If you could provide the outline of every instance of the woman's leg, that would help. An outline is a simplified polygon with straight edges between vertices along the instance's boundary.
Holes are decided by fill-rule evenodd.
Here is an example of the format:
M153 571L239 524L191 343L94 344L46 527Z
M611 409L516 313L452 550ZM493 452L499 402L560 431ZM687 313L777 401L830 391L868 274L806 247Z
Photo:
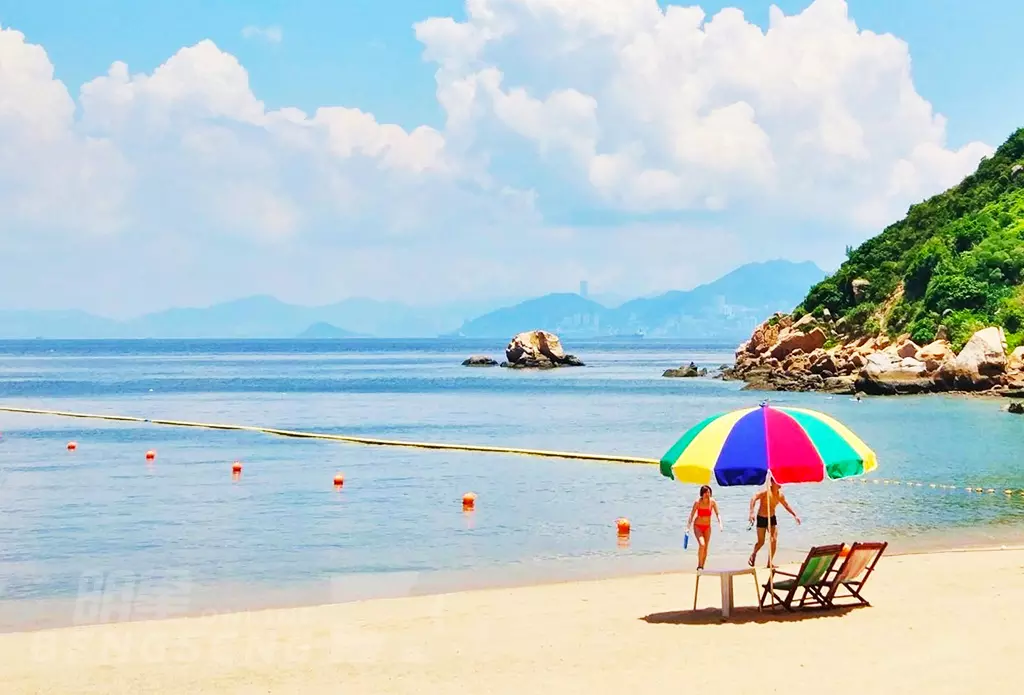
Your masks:
M706 528L695 528L699 547L698 548L698 569L703 569L706 561L710 539L711 530L709 526Z

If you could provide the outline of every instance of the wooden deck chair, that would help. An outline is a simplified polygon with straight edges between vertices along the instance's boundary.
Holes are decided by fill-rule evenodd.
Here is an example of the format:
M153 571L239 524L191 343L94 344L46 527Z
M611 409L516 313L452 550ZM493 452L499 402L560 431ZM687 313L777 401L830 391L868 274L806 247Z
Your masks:
M785 610L792 611L797 592L802 590L798 606L802 608L809 599L822 608L828 606L823 592L827 587L826 581L843 548L843 544L811 547L797 574L793 574L776 570L772 574L769 582L763 585L764 589L758 604L763 608L770 593ZM777 576L786 577L783 579L776 579Z
M855 599L854 605L861 605L870 606L869 602L862 596L861 591L864 585L870 577L876 565L887 547L888 542L857 542L852 545L843 563L836 572L834 577L829 578L829 585L824 597L828 606L845 605L836 603L836 599ZM845 589L845 594L839 595L840 589Z

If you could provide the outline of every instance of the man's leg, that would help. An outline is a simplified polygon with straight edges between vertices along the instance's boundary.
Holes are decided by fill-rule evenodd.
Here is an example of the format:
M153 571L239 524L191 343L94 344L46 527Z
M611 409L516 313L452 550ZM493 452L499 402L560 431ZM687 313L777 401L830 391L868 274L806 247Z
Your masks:
M774 566L777 547L778 531L777 524L771 526L770 533L770 555L769 564Z
M752 567L756 562L756 558L757 554L764 544L765 540L765 528L757 527L757 539L751 555L749 559L749 563Z

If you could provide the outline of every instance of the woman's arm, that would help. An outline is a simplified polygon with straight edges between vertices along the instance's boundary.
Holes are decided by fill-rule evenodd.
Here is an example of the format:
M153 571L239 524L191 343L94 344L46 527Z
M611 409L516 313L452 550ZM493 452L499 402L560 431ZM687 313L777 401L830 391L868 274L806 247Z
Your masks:
M712 508L721 529L723 528L722 521L719 513L719 509L716 501L712 499Z
M693 521L697 513L698 504L695 500L691 509L686 526L686 530L689 531L693 523Z

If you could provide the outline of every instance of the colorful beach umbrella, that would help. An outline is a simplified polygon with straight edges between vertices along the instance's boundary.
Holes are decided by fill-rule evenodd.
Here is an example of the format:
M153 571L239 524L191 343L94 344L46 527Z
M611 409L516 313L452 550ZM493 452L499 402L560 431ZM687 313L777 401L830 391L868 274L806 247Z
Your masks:
M817 482L860 475L877 468L876 455L861 440L842 424L825 414L800 408L762 406L714 415L690 429L661 457L660 466L663 475L686 484L708 484L714 482L722 486L765 484L768 472L778 484Z

